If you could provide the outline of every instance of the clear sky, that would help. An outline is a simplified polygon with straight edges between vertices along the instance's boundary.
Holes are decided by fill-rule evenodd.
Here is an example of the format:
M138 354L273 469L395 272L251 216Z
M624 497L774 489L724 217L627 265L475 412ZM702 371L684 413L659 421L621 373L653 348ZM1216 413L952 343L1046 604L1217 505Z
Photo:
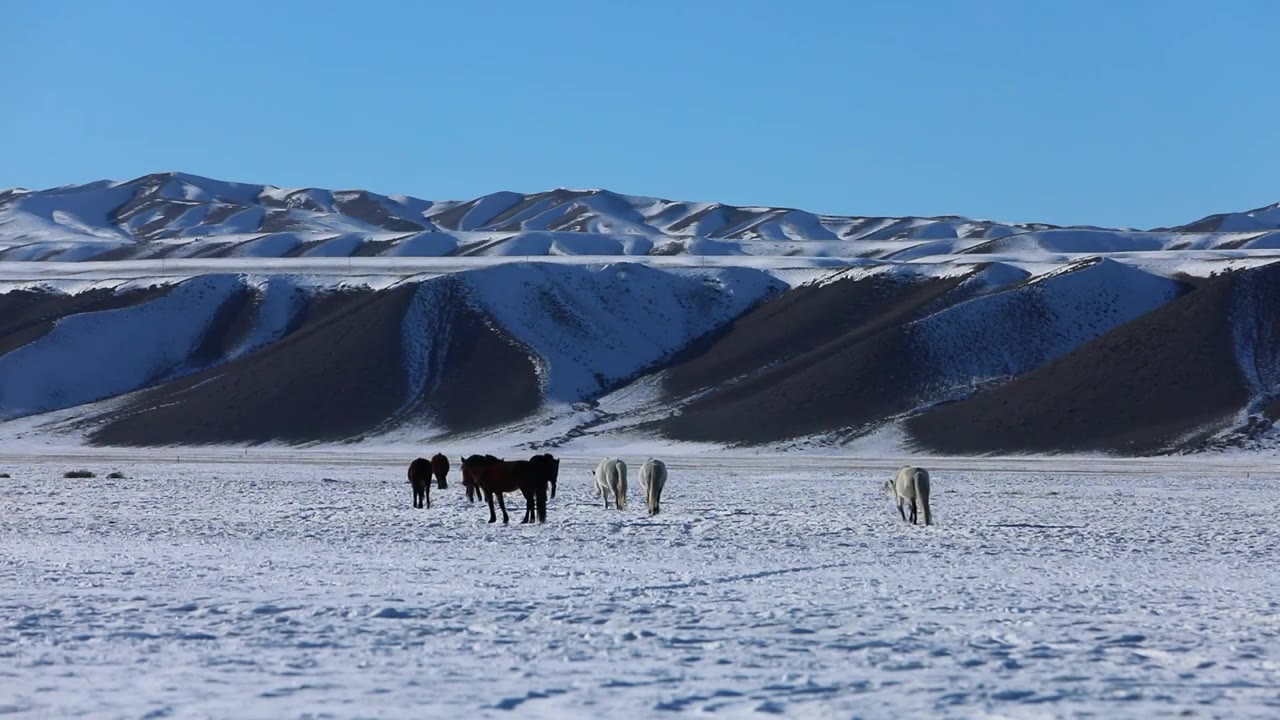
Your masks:
M957 214L1006 220L1151 227L1280 202L1280 2L1241 0L713 0L241 2L7 0L0 26L0 61L5 70L0 116L0 186L38 188L167 170L283 186L356 187L434 199L462 199L502 189L530 192L558 187L593 187L679 199L798 207L818 212L870 215Z

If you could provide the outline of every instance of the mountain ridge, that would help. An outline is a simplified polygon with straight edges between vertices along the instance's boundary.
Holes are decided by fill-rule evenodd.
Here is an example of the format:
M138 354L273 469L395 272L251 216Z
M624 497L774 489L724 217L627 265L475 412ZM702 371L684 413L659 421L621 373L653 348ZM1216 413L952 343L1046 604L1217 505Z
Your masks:
M1119 454L1280 449L1280 341L1274 340L1280 269L1280 205L1205 217L1188 225L1152 231L996 223L955 216L904 218L819 215L790 208L699 203L568 188L530 194L499 192L463 201L434 201L355 190L281 188L165 173L37 191L0 191L0 274L0 422L11 434L103 445L237 444L378 441L390 438L516 442L526 447L573 447L638 436L666 441L773 447L862 447L888 436L894 452L1114 452Z

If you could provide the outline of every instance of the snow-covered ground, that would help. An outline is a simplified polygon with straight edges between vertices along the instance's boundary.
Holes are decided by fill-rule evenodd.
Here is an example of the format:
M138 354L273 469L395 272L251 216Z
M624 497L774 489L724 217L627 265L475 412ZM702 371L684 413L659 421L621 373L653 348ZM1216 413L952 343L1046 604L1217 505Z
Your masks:
M485 509L467 504L456 469L448 490L433 490L431 510L411 509L403 462L386 455L327 452L112 451L97 459L88 448L73 455L0 455L0 567L0 711L20 717L502 717L653 717L675 712L733 717L773 714L801 718L1280 717L1280 531L1272 517L1280 496L1276 477L1247 464L1215 466L1202 461L955 460L933 463L935 527L905 526L878 487L896 461L717 453L672 457L662 514L645 516L635 475L643 456L622 455L633 468L629 509L606 511L590 493L589 458L565 458L547 526L518 526L524 500L512 498L513 524L489 526ZM96 480L63 479L64 471L83 466L99 472Z

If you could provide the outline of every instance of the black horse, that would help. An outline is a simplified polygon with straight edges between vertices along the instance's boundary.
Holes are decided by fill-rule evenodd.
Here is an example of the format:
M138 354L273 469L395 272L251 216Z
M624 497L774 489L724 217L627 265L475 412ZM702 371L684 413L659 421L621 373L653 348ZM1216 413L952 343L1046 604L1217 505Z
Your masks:
M558 476L559 460L552 455L548 453L534 456L530 459L531 462L546 463L543 467L548 476L548 481L550 485L550 491L549 496L553 499L556 495Z
M419 457L412 461L408 469L408 478L412 488L413 496L413 507L418 508L430 508L430 500L429 493L432 473L431 464L428 460Z

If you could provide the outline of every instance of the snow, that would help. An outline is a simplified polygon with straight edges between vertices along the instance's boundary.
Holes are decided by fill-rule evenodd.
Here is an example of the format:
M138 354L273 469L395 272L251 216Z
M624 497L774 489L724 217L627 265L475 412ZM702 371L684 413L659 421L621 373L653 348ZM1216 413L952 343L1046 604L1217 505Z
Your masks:
M236 257L281 257L293 251L305 242L308 238L300 233L288 232L264 234L253 240L241 244L235 247L231 254Z
M221 303L241 284L239 275L206 275L180 284L161 297L138 305L112 310L72 315L61 319L46 335L0 357L0 418L5 419L78 405L135 390L181 366L202 336L206 324Z
M266 212L263 208L255 206L237 210L220 223L202 225L202 235L211 236L233 235L237 234L254 233L260 226L265 217Z
M459 230L468 231L480 229L491 222L498 215L522 201L525 197L519 194L507 191L503 191L485 196L477 199L459 222L457 226Z
M598 457L565 457L547 526L487 525L487 511L467 504L459 481L432 493L432 509L413 510L403 475L408 454L379 458L337 449L324 453L199 453L210 463L150 455L4 457L6 516L0 535L0 704L18 717L475 717L586 718L713 714L717 716L1015 718L1275 717L1280 706L1280 607L1274 587L1280 533L1267 515L1280 499L1275 477L1168 462L1156 470L1091 461L972 461L966 466L933 470L935 527L906 527L877 488L893 466L820 457L666 456L670 476L660 516L646 517L634 499L628 511L606 510L591 496L588 471ZM63 480L64 470L96 469L97 480Z
M106 185L96 184L77 188L71 188L22 195L5 205L0 205L0 231L4 236L21 240L42 240L76 239L82 242L120 241L128 236L108 222L108 214L129 200L130 192Z
M545 395L551 402L573 402L593 394L609 384L627 378L685 347L688 343L738 315L771 292L780 290L783 285L764 272L741 267L692 271L657 270L640 264L620 263L589 267L538 263L501 265L459 276L469 289L470 296L513 336L526 343L541 361Z
M460 245L454 235L442 232L424 232L412 235L398 242L383 254L391 257L410 256L439 257L448 255L456 251Z

